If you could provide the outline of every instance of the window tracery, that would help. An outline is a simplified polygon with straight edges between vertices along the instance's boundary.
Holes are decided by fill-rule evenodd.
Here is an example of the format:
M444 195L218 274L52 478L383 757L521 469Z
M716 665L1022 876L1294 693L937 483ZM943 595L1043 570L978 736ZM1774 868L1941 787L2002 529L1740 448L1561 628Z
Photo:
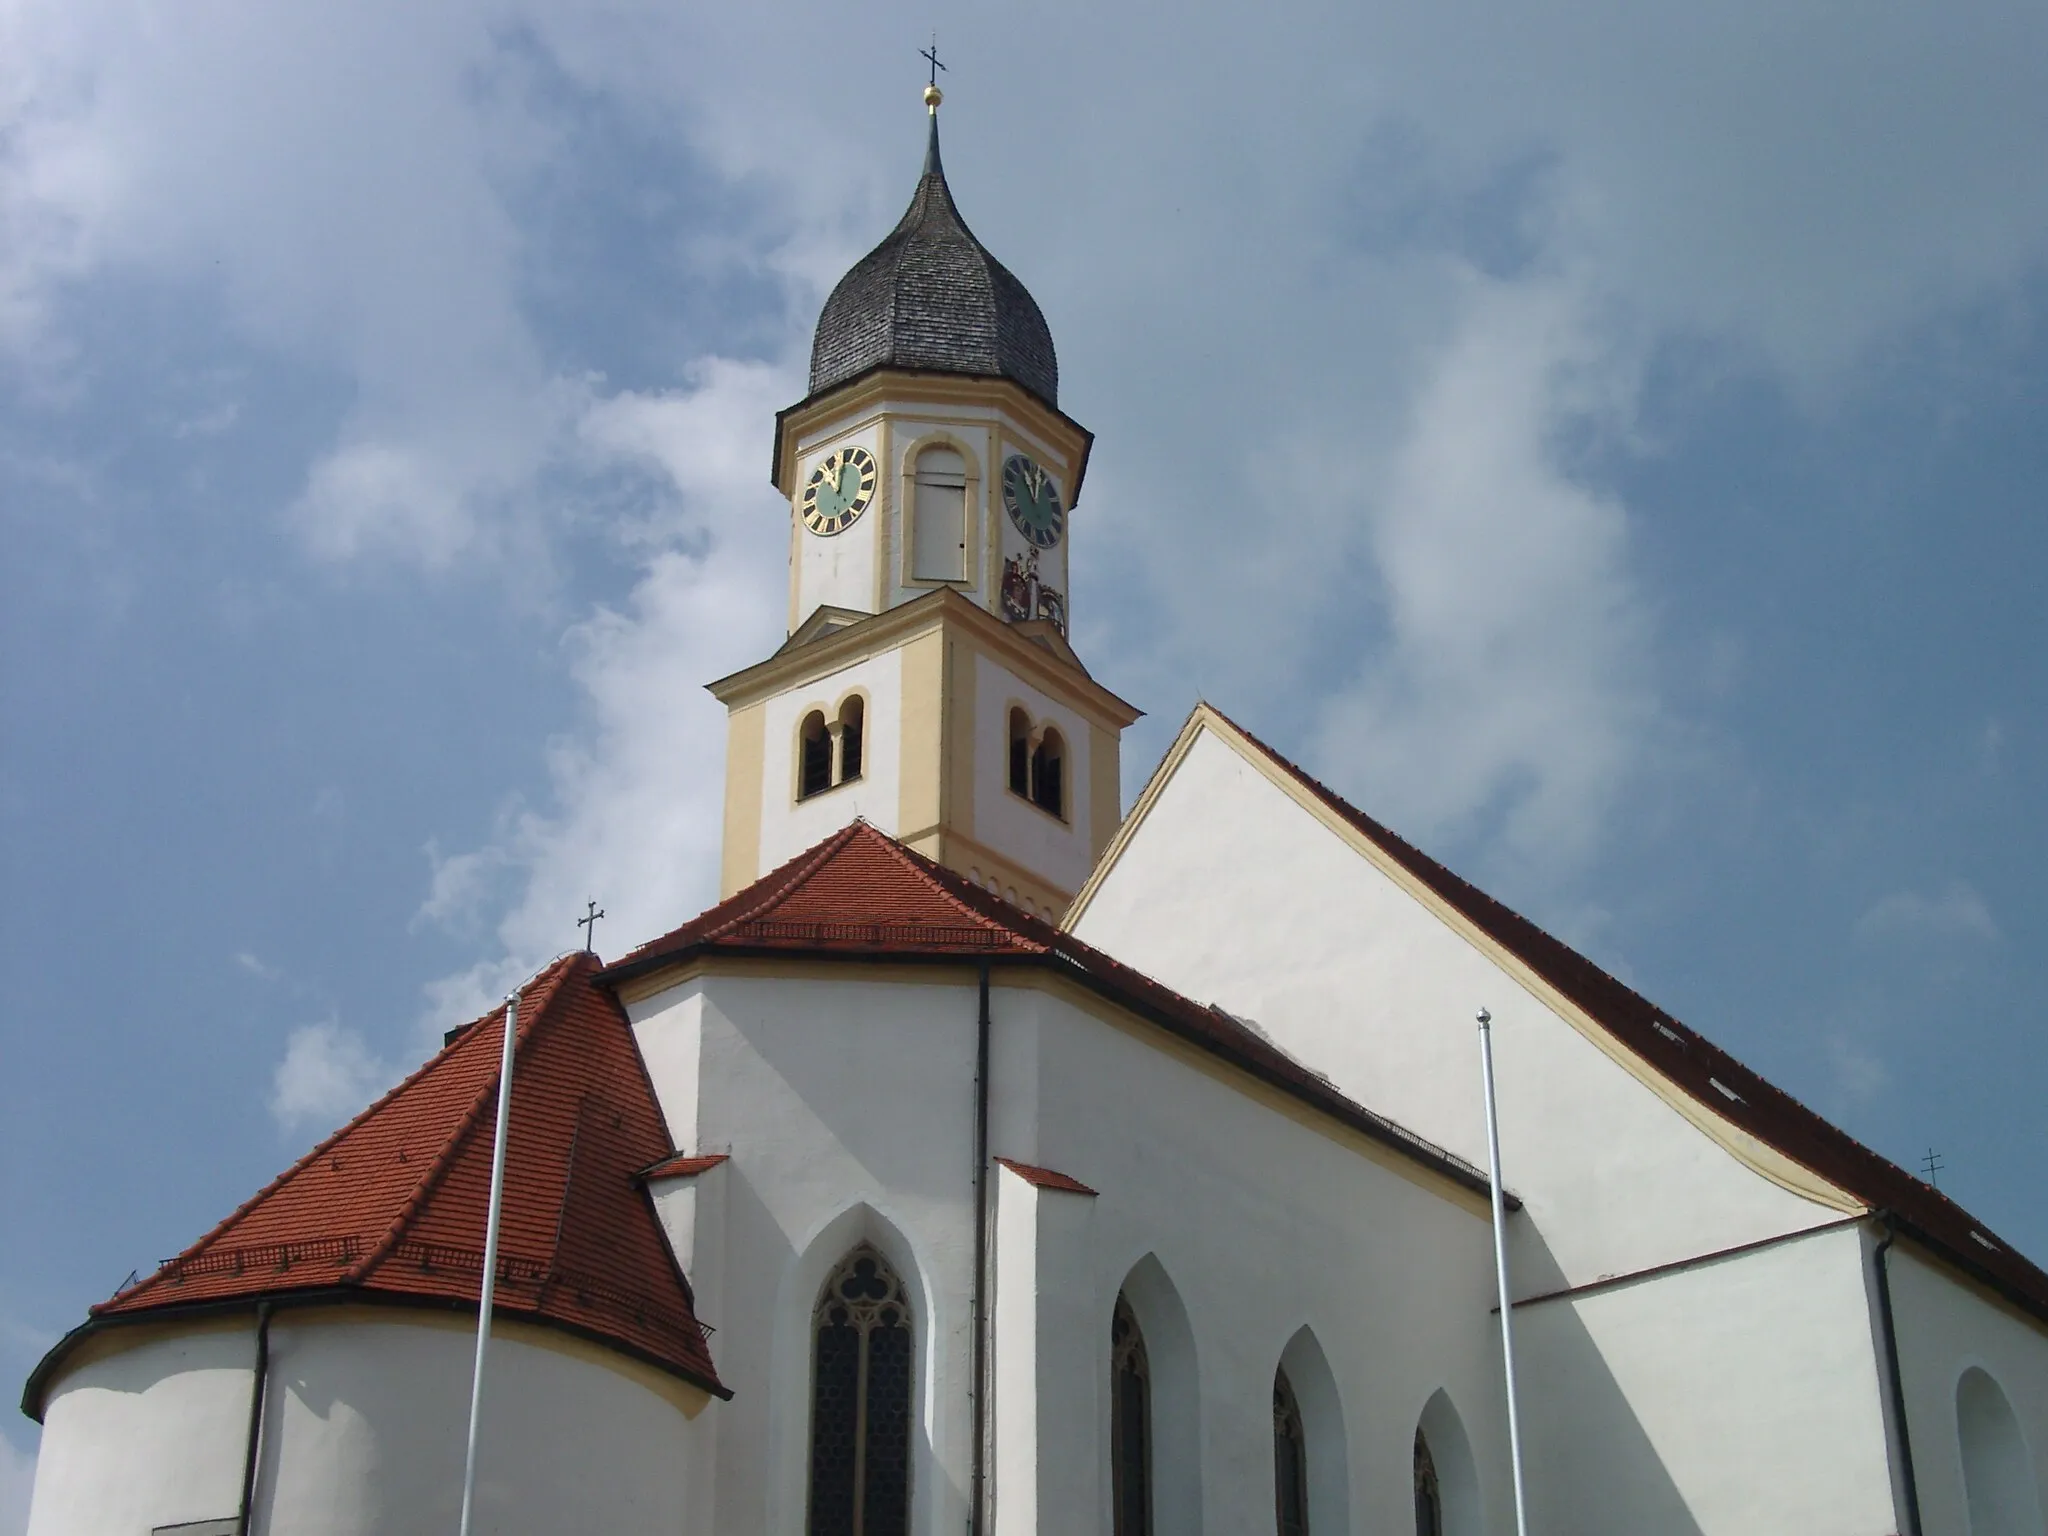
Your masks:
M1443 1536L1441 1496L1436 1468L1425 1437L1418 1430L1414 1443L1414 1491L1416 1536Z
M813 1379L808 1536L907 1536L911 1424L912 1329L903 1285L879 1253L865 1242L853 1249L824 1285L813 1319Z
M1151 1387L1149 1361L1141 1328L1126 1299L1120 1293L1113 1313L1111 1335L1112 1397L1111 1405L1113 1536L1151 1536Z
M1306 1445L1301 1413L1290 1382L1283 1368L1276 1372L1273 1393L1273 1412L1276 1500L1276 1529L1279 1536L1306 1536L1309 1530Z

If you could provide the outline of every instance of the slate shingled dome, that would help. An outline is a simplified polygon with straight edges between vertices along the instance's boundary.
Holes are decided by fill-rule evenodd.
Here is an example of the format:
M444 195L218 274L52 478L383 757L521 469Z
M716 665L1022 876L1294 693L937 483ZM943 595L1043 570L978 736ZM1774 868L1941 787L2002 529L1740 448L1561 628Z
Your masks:
M880 366L1010 379L1056 409L1059 370L1053 342L1042 312L1025 287L967 230L944 178L934 114L923 173L907 211L893 232L848 272L829 296L815 334L809 383L812 396Z

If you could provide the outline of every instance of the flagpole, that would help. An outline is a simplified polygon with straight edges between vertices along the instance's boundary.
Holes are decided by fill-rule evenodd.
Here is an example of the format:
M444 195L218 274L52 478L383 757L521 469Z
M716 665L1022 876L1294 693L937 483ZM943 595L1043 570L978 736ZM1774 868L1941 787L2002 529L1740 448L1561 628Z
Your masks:
M470 1536L485 1361L489 1341L494 1300L518 1012L520 997L516 989L506 1000L497 1113L492 1158L483 1270L460 1518L460 1536Z
M1507 1259L1505 1216L1490 1027L1491 1013L1482 1007L1477 1016L1481 1052L1495 1264L1501 1326L1507 1411L1517 1536L1527 1536L1526 1507L1513 1345L1512 1308Z

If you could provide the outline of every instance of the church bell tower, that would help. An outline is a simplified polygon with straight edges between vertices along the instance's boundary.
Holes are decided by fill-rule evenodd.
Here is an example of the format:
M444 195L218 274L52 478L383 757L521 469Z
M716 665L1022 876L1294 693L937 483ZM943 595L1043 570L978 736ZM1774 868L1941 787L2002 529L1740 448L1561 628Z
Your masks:
M790 503L789 638L772 658L710 686L729 712L722 890L728 895L857 816L1033 912L1055 918L1080 887L1120 821L1119 734L1139 713L1091 679L1069 644L1069 534L1093 435L1058 408L1058 365L1050 331L1032 295L966 228L941 165L936 85L924 93L930 119L924 167L904 217L834 288L817 323L807 397L777 414L771 478Z

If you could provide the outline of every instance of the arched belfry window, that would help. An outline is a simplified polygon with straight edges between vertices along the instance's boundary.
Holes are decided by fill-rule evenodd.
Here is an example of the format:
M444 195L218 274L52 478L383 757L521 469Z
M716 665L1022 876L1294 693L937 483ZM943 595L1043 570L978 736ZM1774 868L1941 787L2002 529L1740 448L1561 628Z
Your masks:
M1113 1536L1150 1536L1152 1528L1151 1375L1143 1334L1135 1315L1121 1293L1113 1311L1111 1338L1112 1391L1111 1407Z
M813 711L803 719L799 734L799 749L800 753L798 795L799 800L821 792L832 786L833 742L822 711Z
M1273 1415L1276 1499L1276 1529L1279 1536L1307 1536L1309 1507L1306 1442L1301 1413L1285 1369L1276 1371L1273 1393Z
M1443 1536L1442 1500L1436 1468L1425 1438L1419 1430L1414 1440L1414 1495L1416 1536Z
M1043 733L1032 755L1030 800L1038 807L1057 817L1064 817L1064 777L1065 759L1064 742L1057 730L1048 727Z
M874 1248L864 1243L856 1247L827 1280L815 1311L808 1536L905 1536L908 1530L912 1351L911 1319L901 1282Z
M864 700L856 694L845 700L841 707L837 727L840 767L837 782L846 782L861 778L863 758Z
M949 448L931 447L919 454L915 464L912 539L914 579L931 581L962 581L966 575L966 462L960 453Z

